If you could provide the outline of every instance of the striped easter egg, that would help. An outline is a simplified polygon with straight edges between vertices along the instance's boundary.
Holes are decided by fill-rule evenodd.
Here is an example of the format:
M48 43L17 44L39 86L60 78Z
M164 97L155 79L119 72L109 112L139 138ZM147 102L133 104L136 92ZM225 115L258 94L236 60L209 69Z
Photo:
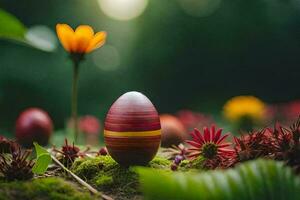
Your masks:
M146 96L139 92L127 92L117 99L111 107L107 114L105 122L104 135L105 142L108 152L115 161L124 166L135 165L144 165L153 159L157 152L160 145L161 137L161 128L159 116L154 106Z

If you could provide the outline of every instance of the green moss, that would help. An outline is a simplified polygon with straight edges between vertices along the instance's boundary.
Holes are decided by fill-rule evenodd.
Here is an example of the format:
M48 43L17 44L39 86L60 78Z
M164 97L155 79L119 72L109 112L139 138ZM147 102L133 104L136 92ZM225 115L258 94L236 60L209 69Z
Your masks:
M156 169L169 169L172 162L171 161L161 157L156 157L149 163L149 167Z
M122 167L118 164L109 156L98 156L100 157L92 158L80 159L76 160L72 167L72 171L79 176L92 184L100 190L107 194L111 195L118 199L131 199L133 196L140 195L138 191L138 176L134 169L131 167L128 168ZM148 165L148 167L156 169L169 170L171 163L169 160L159 157L155 157Z
M204 169L203 166L204 158L203 157L199 157L191 161L190 162L190 168L195 169Z
M102 175L100 176L96 176L94 180L95 185L100 186L108 186L113 184L113 180L112 176Z
M49 177L51 178L43 178L26 181L0 182L0 200L20 200L18 199L27 200L46 200L50 199L63 200L84 200L99 199L99 197L91 196L88 192L84 191L78 187L74 184L66 181L60 178Z
M188 160L183 160L180 164L178 170L181 171L189 171L191 167L191 162Z

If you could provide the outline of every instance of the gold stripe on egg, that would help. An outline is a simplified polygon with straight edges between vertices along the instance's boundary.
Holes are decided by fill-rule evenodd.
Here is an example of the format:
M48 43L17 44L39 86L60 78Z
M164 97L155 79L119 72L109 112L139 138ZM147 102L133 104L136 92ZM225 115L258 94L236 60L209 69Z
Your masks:
M104 135L107 136L117 137L120 136L128 137L132 136L136 137L153 136L157 136L161 135L161 130L159 129L160 130L148 131L144 131L128 132L120 132L104 130Z

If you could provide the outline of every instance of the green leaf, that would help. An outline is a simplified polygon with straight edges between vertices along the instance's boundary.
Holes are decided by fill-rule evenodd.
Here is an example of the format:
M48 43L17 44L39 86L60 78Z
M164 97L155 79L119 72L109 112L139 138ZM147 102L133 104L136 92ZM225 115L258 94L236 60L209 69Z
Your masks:
M35 164L32 169L32 172L36 174L44 174L46 171L48 167L48 166L51 162L52 161L51 156L50 156L47 154L43 154L39 156L36 161Z
M283 165L283 163L270 160L257 160L241 164L234 169L210 171L201 173L189 172L175 172L173 173L144 168L137 168L138 173L140 174L141 188L145 195L145 199L152 200L175 199L220 200L263 200L267 199L274 200L294 200L299 199L298 194L300 190L299 178L294 174L290 168Z
M26 27L14 16L7 12L2 9L0 9L0 25L1 23L0 30L0 37L4 38L15 39L23 39L26 31Z
M14 16L0 8L0 39L6 39L38 49L44 51L50 52L55 50L58 44L56 36L52 30L45 26L41 25L30 27L29 29L25 27L26 26Z
M48 166L51 162L52 161L50 153L45 149L38 144L36 143L34 143L35 149L37 156L37 160L36 158L35 164L32 169L32 172L36 174L44 174L46 171L48 167Z
M43 154L49 154L50 157L50 153L44 148L37 143L35 142L33 143L35 147L35 149L37 156L38 157Z

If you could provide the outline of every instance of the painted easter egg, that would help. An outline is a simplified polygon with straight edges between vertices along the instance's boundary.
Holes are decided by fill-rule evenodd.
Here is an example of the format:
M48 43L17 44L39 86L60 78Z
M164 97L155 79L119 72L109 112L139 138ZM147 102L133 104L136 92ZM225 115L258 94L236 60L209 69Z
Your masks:
M185 129L183 125L179 120L178 118L172 115L168 114L162 114L164 115L160 115L161 127L162 133L162 137L161 146L164 147L170 147L173 145L178 145L183 142L186 138L186 133Z
M16 129L15 131L17 140L22 146L27 147L31 147L33 144L33 142L37 142L41 145L47 145L53 129L53 124L51 119L48 114L44 111L38 108L29 108L20 114L16 122Z
M161 128L159 116L154 106L146 96L139 92L127 92L117 99L111 107L106 117L104 135L105 142L108 152L115 161L124 166L135 165L144 165L153 159L157 152L160 145L161 137Z

